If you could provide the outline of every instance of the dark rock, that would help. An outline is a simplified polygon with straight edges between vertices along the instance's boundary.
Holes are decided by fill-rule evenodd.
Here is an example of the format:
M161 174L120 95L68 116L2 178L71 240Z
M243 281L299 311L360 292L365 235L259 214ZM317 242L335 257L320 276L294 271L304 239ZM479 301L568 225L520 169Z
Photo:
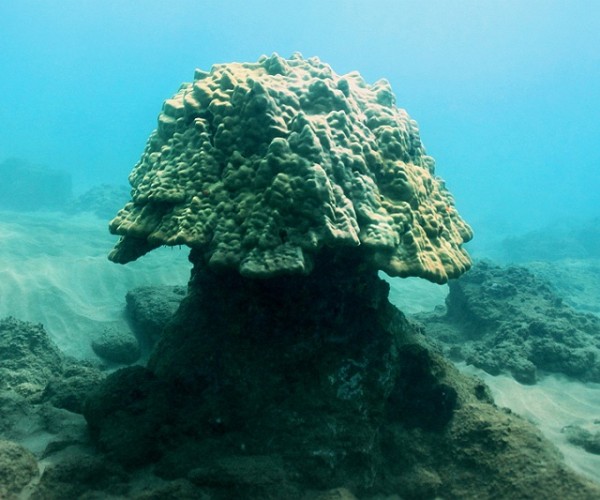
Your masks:
M588 312L600 317L600 259L564 259L559 261L555 260L551 262L531 262L526 265L533 273L550 283L557 293L568 305L581 312Z
M600 382L600 319L590 314L579 313L562 301L550 284L523 267L500 267L487 262L479 262L459 280L451 281L446 314L435 312L416 316L422 323L427 325L427 333L443 344L452 358L463 360L494 375L508 371L520 383L535 384L539 371L565 374L583 381Z
M187 480L183 479L170 481L163 484L153 485L144 485L143 490L133 494L128 497L137 500L212 500L216 499L206 491L197 487Z
M293 277L265 280L247 280L234 273L197 272L193 279L193 291L185 300L179 314L157 346L149 366L156 374L193 400L200 398L205 404L192 404L182 398L177 414L183 419L177 427L185 430L187 421L202 422L195 430L198 441L207 442L222 434L226 441L239 434L248 454L276 453L297 466L295 474L317 487L327 487L345 477L349 469L354 471L354 480L362 482L375 473L373 442L378 430L373 418L385 412L385 403L393 388L397 351L392 346L411 331L404 317L387 302L388 285L373 275L347 273L347 266L333 261L314 271L314 278ZM330 279L319 279L319 272L326 269Z
M30 163L26 161L13 158L0 163L0 175L2 179L0 186L0 208L4 209L28 211L44 209L61 209L72 199L72 180L70 174Z
M306 500L357 500L357 496L353 495L351 491L343 487L339 487L341 488L336 488L325 491L317 492L313 492L306 494ZM388 500L393 500L396 498L390 496Z
M574 426L568 426L562 429L562 431L566 436L567 439L570 443L581 447L590 453L600 455L600 430L593 433L581 427L573 425Z
M48 465L45 469L39 483L30 498L34 500L57 500L83 498L123 498L128 490L128 476L118 465L108 462L102 458L88 455L79 455L55 464Z
M151 347L160 337L165 327L174 315L187 292L187 288L182 286L145 286L136 288L128 292L126 296L127 307L126 309L133 327L140 338L143 338Z
M387 408L388 415L391 420L398 420L410 427L417 427L429 430L441 430L448 424L457 406L457 392L452 386L441 383L432 368L434 361L426 347L416 344L401 346L399 359L400 371L393 389L389 397Z
M214 498L276 499L375 498L390 494L405 498L527 498L532 490L541 498L597 498L600 489L566 469L558 453L531 424L494 406L486 386L461 374L435 350L411 323L387 301L388 286L374 274L363 270L350 256L322 255L311 275L257 280L242 279L237 273L207 271L192 250L193 273L187 296L154 350L148 368L130 367L111 374L86 404L85 414L94 441L108 458L133 469L152 463L155 471L164 481L187 480Z
M42 325L20 321L11 317L0 320L0 389L11 388L23 394L30 395L36 392L43 390L48 380L62 373L63 365L63 356L56 345L52 342Z
M270 490L278 492L280 498L284 498L282 487L286 480L285 467L280 458L271 456L233 455L210 463L205 466L192 469L188 474L188 479L196 485L218 489L231 490L236 488L251 495L255 491L259 493ZM299 494L295 492L290 494Z
M99 369L92 366L77 363L69 365L61 376L53 379L48 383L42 395L42 399L49 402L55 407L65 409L75 413L83 413L83 405L89 394L98 388L105 376Z
M57 454L70 447L75 446L82 444L82 442L78 440L70 439L61 439L55 440L49 442L40 456L41 459L45 459L49 457Z
M130 467L154 461L159 457L162 444L163 427L167 428L175 417L174 410L170 405L169 392L159 380L146 368L136 366L119 370L109 375L101 386L89 396L84 407L84 413L92 437L100 449L104 451L109 459Z
M45 456L51 451L65 446L57 443L82 444L89 444L88 432L82 416L63 409L56 408L50 404L36 401L25 397L13 391L0 391L0 437L17 442L27 443L28 449L39 458Z
M17 494L39 474L38 466L34 456L30 452L20 445L10 441L0 440L0 498L6 499L17 498Z
M121 328L111 327L106 327L103 331L99 338L92 341L92 348L99 357L111 362L121 364L131 364L135 362L140 358L141 352L139 342L132 332Z

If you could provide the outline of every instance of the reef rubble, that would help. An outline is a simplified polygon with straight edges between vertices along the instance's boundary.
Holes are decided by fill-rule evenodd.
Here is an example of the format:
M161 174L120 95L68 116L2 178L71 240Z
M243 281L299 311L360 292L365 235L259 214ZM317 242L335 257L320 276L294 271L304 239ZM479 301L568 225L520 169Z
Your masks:
M600 318L590 313L579 312L564 301L550 282L524 266L500 266L488 261L480 261L459 280L451 281L445 310L416 315L416 319L424 325L429 336L439 342L448 356L455 361L463 361L482 369L493 375L508 371L520 383L534 384L542 373L560 373L584 382L600 382Z

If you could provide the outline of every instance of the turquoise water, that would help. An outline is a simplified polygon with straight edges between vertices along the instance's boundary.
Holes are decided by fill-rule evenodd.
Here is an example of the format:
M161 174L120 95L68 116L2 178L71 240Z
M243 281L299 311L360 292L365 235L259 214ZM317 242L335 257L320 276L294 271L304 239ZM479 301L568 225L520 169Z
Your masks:
M140 155L164 99L172 95L182 81L191 81L195 67L207 69L216 62L255 61L260 55L276 52L287 58L296 50L307 56L317 55L339 73L357 70L371 83L383 77L390 81L400 107L404 107L420 124L423 143L437 160L437 170L456 197L459 210L481 236L535 228L561 220L584 219L599 215L600 161L600 2L590 1L363 1L346 0L285 2L269 1L95 1L63 0L57 3L27 0L0 2L0 123L0 162L12 156L71 172L76 192L103 182L123 183Z

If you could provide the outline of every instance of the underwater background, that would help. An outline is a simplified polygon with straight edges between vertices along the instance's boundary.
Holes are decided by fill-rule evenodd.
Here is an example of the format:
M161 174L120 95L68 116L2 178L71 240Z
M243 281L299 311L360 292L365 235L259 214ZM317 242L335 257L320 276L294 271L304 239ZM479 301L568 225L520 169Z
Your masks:
M455 196L461 213L482 234L525 229L599 215L600 166L600 94L600 4L592 0L473 1L304 1L291 3L271 1L143 1L24 1L1 2L0 90L0 158L19 157L72 173L77 191L99 183L122 183L140 155L163 100L192 78L195 67L207 70L217 62L254 61L261 55L276 52L286 58L298 50L306 57L318 56L340 74L356 70L371 84L381 78L389 79L398 102L419 124L424 145L437 162L437 170Z
M317 56L339 74L358 71L370 85L383 77L389 81L398 102L418 124L427 153L436 159L436 174L444 179L462 217L473 227L476 236L465 246L473 257L506 264L517 263L549 282L560 301L582 314L600 315L600 8L600 1L473 1L240 1L53 1L17 0L0 2L0 188L0 316L42 324L62 352L77 359L98 361L92 345L106 329L128 328L124 296L137 286L185 286L190 270L186 248L163 248L123 267L106 260L116 238L108 233L107 225L129 196L127 179L156 123L163 101L174 94L182 82L192 81L195 67L208 71L216 63L255 61L263 54ZM506 372L492 375L466 355L459 359L461 370L480 376L490 385L498 406L506 406L536 424L561 450L570 466L600 483L600 443L594 452L584 450L564 429L580 428L600 441L600 386L597 379L551 373L530 384ZM420 316L443 308L450 289L423 280L390 278L390 301L418 321L433 321ZM25 445L43 464L52 462L43 451L63 432L51 432L37 415L20 416L24 423L0 435ZM508 278L492 267L494 291ZM67 418L69 428L86 428L83 419ZM600 350L599 331L590 346ZM122 365L107 363L109 372Z

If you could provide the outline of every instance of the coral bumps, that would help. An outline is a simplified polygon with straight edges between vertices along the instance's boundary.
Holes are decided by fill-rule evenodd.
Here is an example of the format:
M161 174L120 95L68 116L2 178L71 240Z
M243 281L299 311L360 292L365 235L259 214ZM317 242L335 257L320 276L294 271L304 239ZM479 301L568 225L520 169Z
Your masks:
M460 275L470 267L470 258L460 246L472 236L471 230L458 214L451 195L434 173L434 160L425 153L415 121L395 105L395 98L386 80L368 86L357 72L341 76L317 58L304 59L298 53L286 60L276 55L259 59L257 63L235 63L215 65L210 72L196 71L193 83L184 83L175 95L166 101L140 160L131 173L132 198L110 224L111 232L122 236L109 258L118 263L128 263L160 245L186 245L199 250L212 269L234 268L247 277L269 277L282 274L307 274L312 270L315 254L325 247L358 247L365 262L394 276L420 276L439 283Z

